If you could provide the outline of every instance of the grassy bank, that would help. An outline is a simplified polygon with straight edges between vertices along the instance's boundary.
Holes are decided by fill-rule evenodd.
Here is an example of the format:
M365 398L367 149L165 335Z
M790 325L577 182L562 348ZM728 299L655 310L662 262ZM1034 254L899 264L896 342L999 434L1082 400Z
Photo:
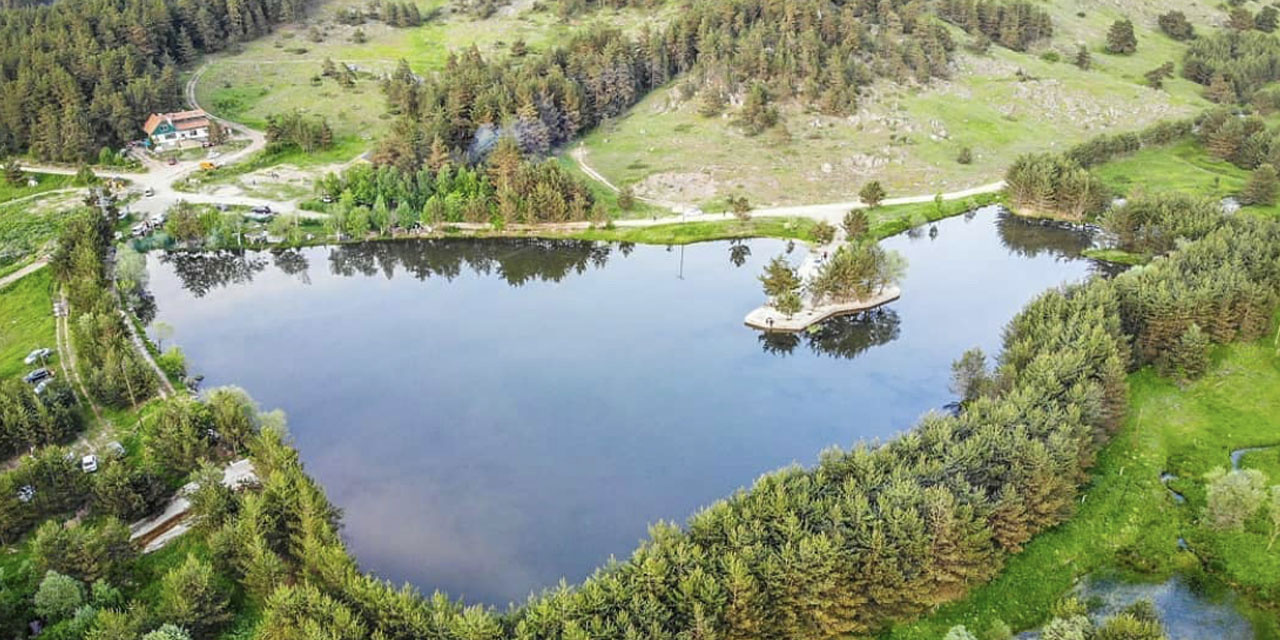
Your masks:
M1240 194L1251 172L1211 156L1196 139L1187 138L1172 145L1146 149L1095 167L1094 171L1111 190L1120 195L1131 196L1141 190L1149 192L1174 191L1219 199ZM1280 217L1280 206L1247 206L1244 211Z
M965 624L970 630L987 631L1000 619L1015 629L1032 628L1045 618L1051 605L1088 574L1114 575L1137 580L1160 580L1178 572L1200 575L1234 588L1265 610L1248 611L1261 638L1279 638L1280 553L1268 552L1262 523L1254 522L1242 533L1218 533L1198 525L1197 517L1204 505L1204 474L1216 467L1227 467L1232 449L1280 443L1280 395L1280 357L1270 339L1258 344L1236 344L1216 349L1213 369L1202 379L1184 388L1145 369L1130 376L1130 410L1127 422L1100 455L1092 479L1072 519L1033 540L1020 555L1012 557L998 579L973 591L965 600L945 606L923 620L893 628L886 638L937 639L955 624ZM1270 474L1270 484L1280 483L1280 455L1273 450L1245 456L1243 466L1259 468ZM1179 506L1158 479L1165 470L1179 477L1170 485L1187 496L1187 503ZM1177 538L1186 537L1194 553L1178 550Z
M52 348L55 344L55 323L52 314L52 275L49 267L35 272L0 290L0 379L24 374L30 368L23 363L23 358L35 348L44 347Z
M607 242L629 242L642 244L677 245L718 240L759 237L810 240L814 221L806 218L754 218L747 220L735 220L701 222L675 223L644 227L623 227L590 229L570 235L578 239Z

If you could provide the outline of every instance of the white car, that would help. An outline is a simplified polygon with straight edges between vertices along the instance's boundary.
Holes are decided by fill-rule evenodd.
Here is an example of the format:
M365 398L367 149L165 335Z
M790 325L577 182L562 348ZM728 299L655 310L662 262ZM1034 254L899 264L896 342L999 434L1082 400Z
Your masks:
M34 350L24 358L24 364L31 365L39 361L41 361L49 357L52 353L51 349L47 348L40 348L35 350Z
M98 459L96 455L91 454L83 457L81 461L81 468L84 473L90 473L95 472L98 468Z

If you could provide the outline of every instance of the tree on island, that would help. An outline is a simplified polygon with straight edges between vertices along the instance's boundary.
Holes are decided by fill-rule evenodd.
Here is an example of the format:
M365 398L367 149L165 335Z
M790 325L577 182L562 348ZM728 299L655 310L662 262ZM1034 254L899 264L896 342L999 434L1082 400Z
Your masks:
M810 291L816 304L829 300L839 302L867 299L879 293L889 286L895 285L905 273L906 265L905 259L899 253L886 251L876 242L863 241L841 247L823 266L809 284Z
M1127 55L1134 53L1137 47L1137 41L1132 22L1126 18L1114 22L1108 31L1106 47L1107 52L1112 54Z
M766 265L764 273L759 277L765 293L771 300L771 305L789 317L800 310L801 304L799 293L802 283L795 269L782 256L777 256Z
M859 193L860 200L869 207L872 208L878 207L885 197L886 193L881 184L877 181L871 181L862 187Z

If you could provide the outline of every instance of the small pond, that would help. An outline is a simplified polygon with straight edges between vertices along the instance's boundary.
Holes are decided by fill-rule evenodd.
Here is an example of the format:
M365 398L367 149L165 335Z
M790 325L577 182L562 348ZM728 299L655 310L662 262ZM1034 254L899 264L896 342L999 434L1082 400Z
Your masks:
M812 464L824 448L890 437L954 399L947 389L951 362L970 346L996 353L1002 327L1023 304L1048 287L1085 278L1096 266L1078 255L1091 242L1087 232L1017 220L993 207L883 241L910 262L900 300L878 310L829 322L813 334L764 336L742 325L743 315L763 301L757 277L766 261L789 249L784 241L718 242L671 248L537 240L415 240L268 252L149 255L158 319L172 326L193 372L206 375L205 386L241 385L265 407L283 409L308 470L344 512L344 537L363 567L391 580L501 606L564 579L577 583L612 555L624 559L657 519L683 521L697 509L752 483L760 474L793 463Z

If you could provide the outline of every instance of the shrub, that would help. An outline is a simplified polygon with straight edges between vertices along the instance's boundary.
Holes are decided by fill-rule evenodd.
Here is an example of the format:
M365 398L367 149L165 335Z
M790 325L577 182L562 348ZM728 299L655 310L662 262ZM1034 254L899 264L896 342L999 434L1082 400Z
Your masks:
M1207 525L1213 529L1223 531L1238 530L1242 529L1246 521L1259 511L1265 498L1265 477L1263 473L1254 469L1226 471L1219 467L1205 476L1207 483L1204 517Z
M156 363L166 375L172 378L180 378L186 375L187 370L186 365L185 356L181 349L176 347L171 347L158 357L156 359Z
M836 228L825 220L819 220L814 226L811 232L814 241L820 245L825 245L831 243L835 238L836 232Z
M49 621L57 621L70 617L84 602L83 585L77 579L49 570L44 576L34 597L35 612Z

